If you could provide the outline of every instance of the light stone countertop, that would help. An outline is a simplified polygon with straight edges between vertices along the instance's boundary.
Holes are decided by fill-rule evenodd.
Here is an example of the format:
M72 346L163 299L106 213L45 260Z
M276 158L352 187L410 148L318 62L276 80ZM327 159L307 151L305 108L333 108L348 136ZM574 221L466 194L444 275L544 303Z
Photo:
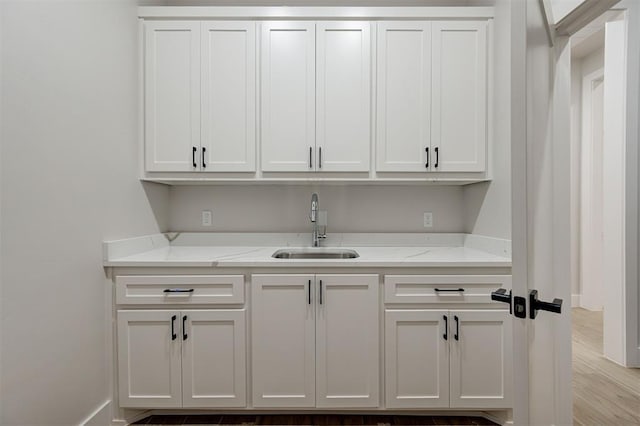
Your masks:
M279 234L274 238L275 234L191 234L181 235L171 242L161 234L105 243L104 267L211 267L230 268L275 267L425 267L511 267L510 246L507 241L461 234L369 234L365 237L357 234L338 234L332 239L323 242L323 248L310 248L307 234ZM311 250L324 250L334 248L347 248L357 251L360 257L353 259L276 259L271 256L276 250L287 248L307 248Z

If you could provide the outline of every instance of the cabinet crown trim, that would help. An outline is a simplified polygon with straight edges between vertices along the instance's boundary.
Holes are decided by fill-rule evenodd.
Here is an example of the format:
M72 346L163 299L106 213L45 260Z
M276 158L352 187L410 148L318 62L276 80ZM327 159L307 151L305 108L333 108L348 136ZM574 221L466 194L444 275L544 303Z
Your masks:
M166 18L196 18L200 19L213 18L268 19L314 18L319 19L455 19L490 19L494 17L494 7L488 7L350 7L269 7L225 6L189 7L176 7L149 6L138 8L138 16L143 19Z

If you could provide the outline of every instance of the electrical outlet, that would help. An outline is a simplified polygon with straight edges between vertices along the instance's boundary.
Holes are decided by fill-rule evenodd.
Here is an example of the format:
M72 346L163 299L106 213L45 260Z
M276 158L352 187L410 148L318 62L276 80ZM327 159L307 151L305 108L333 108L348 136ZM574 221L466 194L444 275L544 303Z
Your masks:
M202 226L212 226L212 211L208 210L203 210L202 213Z
M423 216L424 226L426 228L431 228L433 225L433 214L430 212L424 212L424 218Z

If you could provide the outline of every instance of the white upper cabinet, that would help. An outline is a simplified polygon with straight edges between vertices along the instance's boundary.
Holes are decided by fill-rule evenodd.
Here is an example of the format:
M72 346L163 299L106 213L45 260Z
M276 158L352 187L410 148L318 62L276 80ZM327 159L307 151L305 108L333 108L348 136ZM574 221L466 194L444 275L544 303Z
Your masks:
M256 48L255 23L250 21L232 22L216 22L206 21L202 23L201 62L202 104L201 141L202 156L201 170L215 172L248 172L255 171L256 145Z
M145 163L147 171L176 171L185 172L197 170L197 156L200 144L200 21L152 21L144 23L145 65L145 87L144 94L145 116Z
M317 112L316 117L316 133L317 171L338 172L365 172L369 170L370 147L371 88L371 46L370 31L371 23L362 21L352 22L342 21L338 22L317 22L316 27L316 74L317 78L316 87Z
M435 158L434 166L437 171L450 172L482 172L486 170L487 130L487 21L434 21L433 25L433 66L432 138L431 143Z
M262 170L267 171L298 172L313 170L315 143L315 23L307 21L293 22L274 21L262 23L261 55L262 59L261 74L261 136Z
M427 150L430 146L431 66L431 22L378 22L377 68L377 170L385 172L421 172L428 171Z

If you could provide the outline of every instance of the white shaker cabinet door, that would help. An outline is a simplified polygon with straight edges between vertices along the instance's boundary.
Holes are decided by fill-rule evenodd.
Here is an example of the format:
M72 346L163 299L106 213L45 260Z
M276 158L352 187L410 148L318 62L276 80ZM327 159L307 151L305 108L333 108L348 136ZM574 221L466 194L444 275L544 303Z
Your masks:
M509 408L511 404L511 328L512 321L509 312L501 310L489 311L476 310L478 311L451 311L449 317L451 353L451 407L478 408Z
M379 22L377 29L377 134L376 166L378 171L387 172L424 172L430 169L429 159L431 111L431 22Z
M247 172L256 170L256 47L255 22L248 21L234 22L220 22L202 21L201 61L202 97L201 170L207 172Z
M385 340L386 408L449 408L449 355L448 310L385 310Z
M252 275L252 372L253 406L263 408L271 407L286 408L315 407L315 298L313 294L314 275Z
M147 171L156 172L186 172L198 170L200 142L200 21L150 21L144 23L144 64L145 84L144 88L145 120L145 166Z
M378 292L379 288L377 275L348 275L316 275L317 288L316 339L317 363L316 369L317 385L317 397L316 406L320 408L359 408L379 406L379 315Z
M336 172L365 172L369 170L370 153L371 81L371 51L370 22L357 21L321 22L316 23L317 35L316 69L317 79L316 85L317 106L316 135L317 171Z
M246 407L246 366L245 309L235 310L197 310L181 312L182 367L183 387L183 407L199 408L216 407Z
M181 348L179 311L152 310L142 311L127 311L119 310L117 314L119 406L124 407L155 408L181 408Z
M445 172L482 172L486 170L487 130L487 21L437 21L432 23L433 29L433 77L432 132L433 170Z
M315 152L315 23L307 21L273 21L261 23L261 142L262 170L269 172L296 172L314 170Z

